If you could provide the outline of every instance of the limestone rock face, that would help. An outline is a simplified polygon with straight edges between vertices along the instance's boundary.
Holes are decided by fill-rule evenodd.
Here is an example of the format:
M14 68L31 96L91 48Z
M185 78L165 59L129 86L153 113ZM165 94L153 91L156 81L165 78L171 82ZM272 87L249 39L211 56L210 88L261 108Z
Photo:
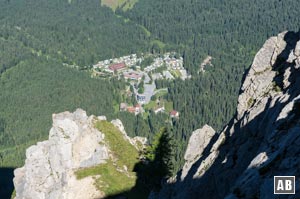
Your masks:
M273 54L276 52L278 38L273 37L266 41L266 42L261 50L257 54L254 59L253 63L244 81L242 88L241 87L242 93L239 95L237 113L238 111L238 120L243 116L244 112L250 108L253 104L254 99L261 97L263 95L267 88L271 86L270 84L275 75L275 71L272 71L272 62ZM281 45L285 45L281 42L278 42ZM283 46L279 46L280 49ZM283 36L279 36L280 38Z
M215 132L213 128L207 125L206 125L201 129L199 129L193 132L190 138L184 158L186 162L182 170L181 179L182 180L185 178L189 171L191 167L201 156L204 150L210 142L212 138L215 134Z
M242 198L247 199L258 198L265 199L274 198L273 189L273 176L287 175L296 176L296 195L284 196L277 198L300 198L300 166L300 77L300 34L293 32L284 32L269 39L255 57L252 65L245 76L238 100L237 114L221 132L216 135L217 139L211 138L210 144L204 144L204 139L197 141L198 146L193 148L199 152L191 151L190 143L187 150L186 161L185 167L178 174L176 179L165 184L160 192L156 194L156 198L165 199L171 198L176 199L217 199L221 198L232 199Z
M14 182L16 193L16 199L51 199L56 198L65 199L98 198L103 194L95 189L93 185L93 180L88 178L81 180L77 180L74 174L74 170L81 168L94 166L103 163L109 158L108 154L108 150L105 145L99 144L104 140L104 135L94 128L95 117L91 116L89 118L83 110L78 109L73 113L66 112L53 115L53 126L50 131L49 138L47 141L40 142L26 150L26 159L24 167L15 170L15 175Z

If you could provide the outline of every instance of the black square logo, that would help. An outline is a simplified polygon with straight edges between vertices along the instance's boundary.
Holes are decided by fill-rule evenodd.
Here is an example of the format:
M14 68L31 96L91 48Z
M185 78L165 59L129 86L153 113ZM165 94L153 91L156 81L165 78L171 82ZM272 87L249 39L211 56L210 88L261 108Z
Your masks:
M295 176L274 176L274 194L295 194Z

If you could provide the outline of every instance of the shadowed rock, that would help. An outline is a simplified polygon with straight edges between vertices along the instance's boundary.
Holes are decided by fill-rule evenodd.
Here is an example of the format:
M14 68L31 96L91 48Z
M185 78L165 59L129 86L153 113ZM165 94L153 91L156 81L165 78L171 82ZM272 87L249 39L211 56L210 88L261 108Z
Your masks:
M280 195L276 198L295 198L300 197L300 184L299 180L300 174L300 105L300 60L300 48L299 33L291 32L285 32L269 39L255 57L253 63L244 79L239 96L236 116L230 122L217 136L217 139L211 139L204 150L201 146L203 142L199 141L199 157L193 161L193 165L182 169L175 181L167 183L155 198L170 199L215 199L224 198L229 199L244 198L248 199L259 198L267 199L274 198L273 189L273 175L289 175L296 176L296 194L291 197ZM186 177L183 179L178 179L182 172ZM191 163L188 159L186 164Z

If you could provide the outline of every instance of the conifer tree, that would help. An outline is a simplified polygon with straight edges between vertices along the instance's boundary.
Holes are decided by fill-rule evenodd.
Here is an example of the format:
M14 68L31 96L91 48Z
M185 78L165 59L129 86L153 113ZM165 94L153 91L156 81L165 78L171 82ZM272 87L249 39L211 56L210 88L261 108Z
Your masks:
M148 162L148 172L146 172L146 174L150 180L151 185L154 190L160 188L161 181L165 178L170 177L172 174L173 168L174 168L172 160L174 155L173 151L173 147L174 147L173 141L169 134L168 130L164 127L160 132L155 135L152 145L146 148L145 155L145 157Z

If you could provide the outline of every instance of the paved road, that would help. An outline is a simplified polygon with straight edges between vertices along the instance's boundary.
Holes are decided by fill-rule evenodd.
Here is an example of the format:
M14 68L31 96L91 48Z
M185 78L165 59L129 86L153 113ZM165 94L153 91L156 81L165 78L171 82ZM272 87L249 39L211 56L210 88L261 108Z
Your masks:
M156 86L154 81L153 80L152 84L144 84L144 93L143 93L145 96L145 103L149 103L151 99L151 98L155 93Z
M149 103L151 100L151 98L155 93L156 86L154 81L153 80L152 84L149 84L151 80L149 76L147 75L149 74L144 73L145 77L144 84L144 91L143 95L145 95L145 104ZM138 94L138 90L134 88L134 92L137 97ZM133 82L131 85L133 86Z

